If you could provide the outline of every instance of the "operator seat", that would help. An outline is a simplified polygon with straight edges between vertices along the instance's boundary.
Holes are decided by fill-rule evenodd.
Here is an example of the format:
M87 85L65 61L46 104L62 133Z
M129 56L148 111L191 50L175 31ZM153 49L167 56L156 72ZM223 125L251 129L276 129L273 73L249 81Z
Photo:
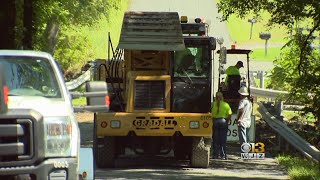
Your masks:
M233 92L235 92L233 91L238 92L239 88L240 90L240 86L241 76L239 75L228 75L228 83L227 81L228 86L228 90Z

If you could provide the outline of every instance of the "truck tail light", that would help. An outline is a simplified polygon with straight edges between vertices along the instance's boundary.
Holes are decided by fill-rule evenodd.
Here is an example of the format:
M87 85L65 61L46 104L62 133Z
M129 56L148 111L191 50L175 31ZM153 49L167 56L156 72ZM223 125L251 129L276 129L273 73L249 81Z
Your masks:
M7 105L8 105L8 98L9 90L8 86L4 86L3 88L4 96L4 104Z
M105 103L108 107L110 104L110 97L109 96L105 96Z
M208 128L209 127L209 123L207 122L203 122L203 126L204 128Z
M0 113L6 113L8 108L8 98L9 90L7 85L6 84L6 80L5 76L6 76L4 69L6 68L4 66L1 62L0 65Z

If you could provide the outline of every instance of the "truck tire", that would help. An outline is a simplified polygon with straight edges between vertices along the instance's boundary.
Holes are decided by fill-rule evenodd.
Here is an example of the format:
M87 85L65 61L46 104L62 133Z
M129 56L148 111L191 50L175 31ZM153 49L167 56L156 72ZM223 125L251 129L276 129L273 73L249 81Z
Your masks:
M105 168L114 167L115 153L115 141L114 137L105 137L104 139L100 138L96 139L95 148L95 161L98 168Z
M206 168L209 166L210 150L210 144L206 144L206 142L204 138L202 137L194 137L192 141L192 149L190 161L190 165L191 167L202 168Z

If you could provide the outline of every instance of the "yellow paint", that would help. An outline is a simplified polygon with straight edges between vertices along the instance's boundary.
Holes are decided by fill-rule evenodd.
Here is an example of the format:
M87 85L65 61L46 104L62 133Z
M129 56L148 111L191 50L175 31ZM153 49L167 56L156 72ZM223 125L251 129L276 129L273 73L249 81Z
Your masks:
M101 137L108 136L127 136L130 131L134 131L137 136L172 136L179 131L184 136L195 136L212 137L212 122L210 113L133 113L117 112L115 113L98 113L96 117L97 117L97 136ZM119 120L121 124L121 127L117 129L112 129L110 126L110 122L113 120ZM149 120L153 120L155 125L153 125L150 123L145 126L139 126L136 120L143 120L141 121ZM189 126L190 121L198 121L200 125L199 129L190 129ZM174 125L170 124L166 125L162 122L166 121L171 120L172 123L174 121L178 124ZM102 122L107 122L108 127L104 128L100 127ZM203 128L203 123L209 123L209 128Z
M168 75L162 75L146 76L143 74L147 74L150 72L138 71L140 72L135 72L127 73L130 75L128 76L129 82L127 98L127 103L126 112L170 112L170 105L171 77ZM134 97L135 91L134 86L135 88L134 81L137 80L142 80L147 81L158 80L162 80L166 82L165 89L165 98L166 104L165 109L161 109L139 110L135 110L134 107ZM161 74L161 72L157 72L160 74ZM141 74L143 75L138 75Z

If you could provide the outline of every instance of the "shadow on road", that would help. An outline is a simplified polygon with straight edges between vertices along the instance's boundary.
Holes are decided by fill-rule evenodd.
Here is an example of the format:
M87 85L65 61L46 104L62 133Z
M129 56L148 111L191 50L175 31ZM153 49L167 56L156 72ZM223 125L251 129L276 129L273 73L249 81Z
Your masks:
M228 156L228 160L222 160L210 159L210 167L206 169L200 168L189 168L189 161L175 161L172 157L146 158L137 157L119 158L116 162L117 168L107 169L96 169L95 171L96 179L130 179L134 180L141 179L155 179L159 180L176 179L198 179L202 180L211 179L228 179L232 180L239 179L288 179L288 178L283 168L279 167L275 159L267 155L265 160L249 160L245 161L240 159L239 144L228 144L227 148ZM93 122L79 122L79 125L81 133L81 147L92 147L93 127Z

